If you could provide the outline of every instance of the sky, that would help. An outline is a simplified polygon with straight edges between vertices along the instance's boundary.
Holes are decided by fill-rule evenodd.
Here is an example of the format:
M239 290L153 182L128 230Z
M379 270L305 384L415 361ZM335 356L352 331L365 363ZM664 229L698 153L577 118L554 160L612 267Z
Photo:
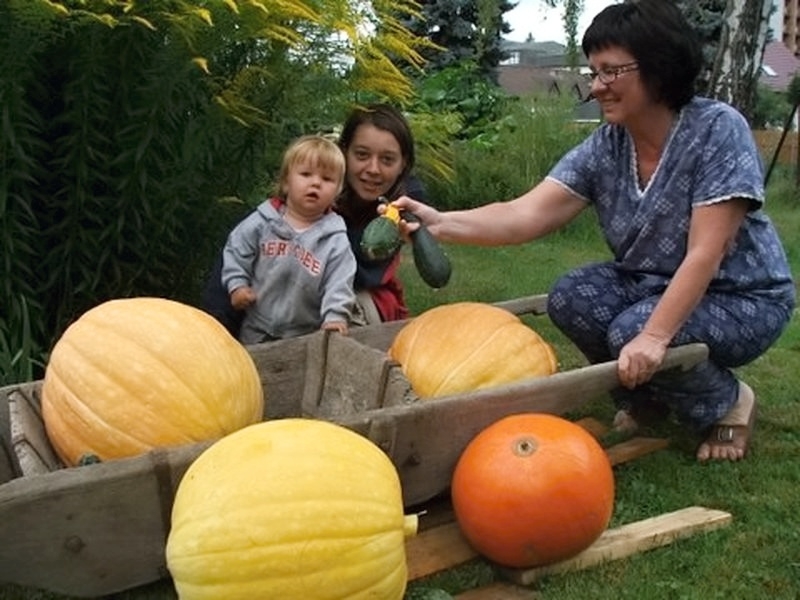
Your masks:
M520 42L525 41L530 33L536 42L554 41L565 44L566 40L562 18L563 10L561 6L554 9L548 8L543 0L518 0L517 6L503 15L505 20L513 30L504 36L508 40ZM584 0L584 9L579 20L577 40L579 45L584 32L596 14L609 5L616 4L616 0Z

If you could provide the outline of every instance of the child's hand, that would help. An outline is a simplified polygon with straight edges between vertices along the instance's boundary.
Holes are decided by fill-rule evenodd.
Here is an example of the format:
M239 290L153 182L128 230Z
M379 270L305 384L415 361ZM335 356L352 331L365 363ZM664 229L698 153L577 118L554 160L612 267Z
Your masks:
M244 310L256 303L257 297L255 291L250 287L244 286L233 290L230 295L230 300L234 309L239 310Z
M335 331L343 335L348 335L348 323L341 321L333 321L327 322L322 324L321 329L327 331Z

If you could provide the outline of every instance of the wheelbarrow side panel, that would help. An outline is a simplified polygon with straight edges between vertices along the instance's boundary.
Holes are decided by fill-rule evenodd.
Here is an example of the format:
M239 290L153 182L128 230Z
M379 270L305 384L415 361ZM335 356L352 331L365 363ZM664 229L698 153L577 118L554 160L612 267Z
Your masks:
M167 576L164 554L173 500L178 483L190 464L209 444L205 443L155 451L140 457L56 471L48 474L17 478L0 487L0 563L0 581L39 588L77 597L97 597L153 582Z
M475 435L494 422L508 415L529 412L537 412L564 415L618 386L616 360L498 387L436 399L421 399L416 402L367 412L341 423L365 435L388 453L399 472L405 506L411 506L424 502L448 490L457 459ZM707 347L701 343L669 349L660 371L688 368L707 358Z

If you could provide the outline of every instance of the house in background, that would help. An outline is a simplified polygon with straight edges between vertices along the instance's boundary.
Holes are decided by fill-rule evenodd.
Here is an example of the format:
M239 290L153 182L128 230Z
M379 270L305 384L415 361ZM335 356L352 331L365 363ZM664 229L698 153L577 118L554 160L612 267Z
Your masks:
M777 92L786 92L791 81L795 75L800 74L800 59L781 41L775 41L767 42L764 52L759 82Z
M584 56L580 54L578 69L572 69L567 66L566 47L558 42L537 42L530 39L524 42L502 41L502 48L510 57L497 67L498 83L507 93L517 96L536 94L568 95L574 98L576 106L575 119L599 121L601 117L601 112L596 102L590 97L590 81L588 77L588 67Z
M537 42L530 37L524 42L503 40L500 45L510 57L498 66L498 83L507 93L518 96L533 94L569 95L575 99L577 119L597 120L601 119L601 112L596 102L591 99L586 58L580 53L578 70L567 68L566 46L554 41ZM759 81L774 91L785 93L792 78L800 71L800 0L773 1L775 9L769 22L773 40L766 44Z
M775 10L770 21L770 25L776 40L782 41L785 46L796 56L800 55L800 0L784 0L783 2L775 1L773 3Z

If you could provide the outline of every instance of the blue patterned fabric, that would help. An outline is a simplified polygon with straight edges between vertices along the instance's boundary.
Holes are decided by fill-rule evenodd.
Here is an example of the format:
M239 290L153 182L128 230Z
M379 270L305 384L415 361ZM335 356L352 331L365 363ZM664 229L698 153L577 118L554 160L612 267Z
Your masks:
M655 398L672 406L680 419L702 430L723 416L737 398L738 383L730 369L756 359L776 340L788 322L795 304L795 292L789 265L774 226L761 209L764 201L763 172L759 154L745 119L731 107L715 100L696 98L681 111L658 166L644 188L640 185L633 141L623 127L606 123L564 157L548 175L593 206L614 259L609 263L585 266L568 274L557 283L550 294L548 310L551 318L593 363L617 358L620 350L643 327L686 252L692 208L738 198L751 199L752 208L712 282L707 294L672 342L672 346L700 340L710 346L710 361L685 373L656 376L651 383L632 391L620 389L613 393L619 407L628 407L639 399Z

